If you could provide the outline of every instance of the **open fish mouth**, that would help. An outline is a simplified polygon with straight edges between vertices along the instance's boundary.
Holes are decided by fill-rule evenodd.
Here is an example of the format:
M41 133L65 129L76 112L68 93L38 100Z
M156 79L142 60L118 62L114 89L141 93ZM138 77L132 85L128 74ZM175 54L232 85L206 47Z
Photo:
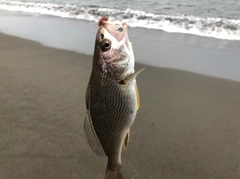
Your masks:
M130 51L131 49L131 43L129 42L127 30L127 24L124 22L117 24L112 23L108 22L108 18L107 17L103 17L99 20L98 24L100 28L99 31L99 39L101 42L101 46L103 47L103 51L106 51L110 49L111 47L111 39L109 39L109 35L115 38L117 42L121 43L125 43L125 44Z
M104 28L119 42L123 40L126 37L127 33L127 24L124 22L120 24L113 24L106 21L103 21L102 26Z

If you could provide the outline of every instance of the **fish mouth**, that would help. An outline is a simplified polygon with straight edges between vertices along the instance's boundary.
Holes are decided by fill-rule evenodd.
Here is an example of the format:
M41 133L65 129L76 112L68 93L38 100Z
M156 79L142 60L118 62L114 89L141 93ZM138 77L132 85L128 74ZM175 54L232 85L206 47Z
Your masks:
M131 43L129 42L127 30L127 24L125 22L117 24L111 23L107 21L103 20L104 21L99 22L100 30L101 28L99 35L99 40L101 41L105 40L106 31L119 42L122 42L122 40L130 51L131 49ZM108 49L107 47L106 49Z
M120 24L116 24L110 23L106 21L103 21L102 23L102 27L108 31L118 42L122 41L127 35L127 24L124 22ZM101 35L103 35L102 33Z

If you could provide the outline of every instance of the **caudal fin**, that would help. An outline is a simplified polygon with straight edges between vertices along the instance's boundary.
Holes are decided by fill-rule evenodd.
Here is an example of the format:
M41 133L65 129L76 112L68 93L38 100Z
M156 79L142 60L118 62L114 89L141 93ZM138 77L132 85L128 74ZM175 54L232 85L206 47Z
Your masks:
M105 179L124 179L124 176L121 169L121 166L119 166L116 168L112 169L108 168L108 167L107 165Z

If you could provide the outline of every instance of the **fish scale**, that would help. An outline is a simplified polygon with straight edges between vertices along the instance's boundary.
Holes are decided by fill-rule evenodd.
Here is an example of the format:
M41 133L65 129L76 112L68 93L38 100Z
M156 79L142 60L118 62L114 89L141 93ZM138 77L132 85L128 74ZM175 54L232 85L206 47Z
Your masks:
M136 100L131 96L135 95L134 86L135 88L135 81L133 81L127 86L118 84L115 80L109 77L105 78L99 78L99 76L105 76L94 72L93 72L90 79L91 92L90 105L91 116L93 118L99 118L93 121L94 128L99 140L100 140L105 152L108 157L112 155L117 151L110 150L116 146L114 145L118 146L118 152L120 152L120 148L122 147L122 143L127 131L127 126L132 124L136 114ZM126 131L122 135L118 135L121 131ZM113 130L116 135L110 135ZM101 130L105 128L107 130Z

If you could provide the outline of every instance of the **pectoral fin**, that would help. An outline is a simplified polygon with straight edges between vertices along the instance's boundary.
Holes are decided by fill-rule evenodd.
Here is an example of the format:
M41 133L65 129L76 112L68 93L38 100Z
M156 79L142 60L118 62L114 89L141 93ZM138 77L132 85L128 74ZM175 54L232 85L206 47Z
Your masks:
M119 84L125 85L129 83L135 79L136 79L136 78L138 75L139 74L144 70L146 69L144 68L130 75L124 79L119 82Z
M130 136L130 128L124 140L124 143L123 148L126 150L129 142Z

